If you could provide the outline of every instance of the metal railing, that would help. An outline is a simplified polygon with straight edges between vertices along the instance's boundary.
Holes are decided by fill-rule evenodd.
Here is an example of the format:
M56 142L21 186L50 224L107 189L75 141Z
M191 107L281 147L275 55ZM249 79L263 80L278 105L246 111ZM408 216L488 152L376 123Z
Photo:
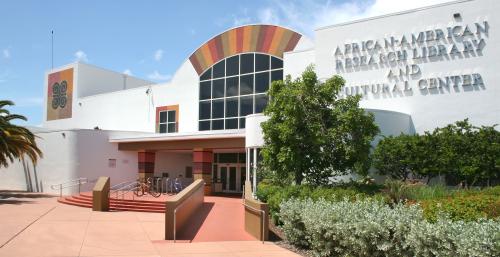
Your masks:
M51 185L50 187L52 190L56 190L59 189L59 196L62 197L62 189L78 186L78 192L80 195L81 191L81 185L88 183L88 178L79 178L77 179L76 179L68 181L58 184Z
M110 190L109 194L110 198L113 196L114 193L116 199L118 199L121 195L123 199L124 197L124 195L134 190L134 189L138 189L140 186L140 182L136 181L126 181L128 182L123 182L119 184L115 185L113 190ZM134 195L133 198L134 200Z
M256 212L260 212L261 219L262 223L262 242L264 245L265 239L265 212L264 210L260 210L253 207L245 203L243 203L244 206ZM175 218L174 219L175 221Z

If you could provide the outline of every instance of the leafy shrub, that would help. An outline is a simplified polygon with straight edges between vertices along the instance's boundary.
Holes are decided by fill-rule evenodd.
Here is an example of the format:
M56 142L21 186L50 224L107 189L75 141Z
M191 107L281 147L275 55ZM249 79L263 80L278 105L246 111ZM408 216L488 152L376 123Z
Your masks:
M282 202L292 198L303 199L310 198L314 200L323 199L330 201L340 201L346 198L353 201L357 199L362 199L370 197L370 195L363 192L375 192L380 186L356 186L355 184L351 184L333 187L314 187L307 185L292 185L283 187L272 185L265 183L259 183L257 190L257 197L262 201L268 203L271 216L275 224L280 224L278 214L280 210L280 205Z
M427 220L435 222L437 220L440 213L448 215L450 219L455 221L460 220L468 221L477 220L481 218L495 218L500 216L500 197L491 195L477 194L478 195L458 196L440 199L426 200L420 202L423 209L424 216Z
M448 219L438 218L436 223L430 223L425 220L421 209L418 205L406 206L402 204L395 204L392 208L380 201L375 201L368 199L352 202L347 199L337 202L333 202L322 199L315 201L311 199L302 200L298 199L292 199L282 203L279 216L283 222L283 230L287 239L290 243L299 247L310 248L316 256L460 256L500 256L500 220L482 220L471 222L460 221L456 222Z

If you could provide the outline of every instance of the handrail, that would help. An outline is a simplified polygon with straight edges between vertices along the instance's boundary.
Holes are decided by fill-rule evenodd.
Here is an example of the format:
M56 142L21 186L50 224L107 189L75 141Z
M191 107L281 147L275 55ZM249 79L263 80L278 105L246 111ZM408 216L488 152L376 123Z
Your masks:
M50 188L54 190L55 190L59 189L60 193L60 197L62 197L62 189L78 186L78 191L80 195L81 191L81 185L84 184L88 183L88 178L79 178L77 179L71 180L63 182L63 183L51 185Z
M137 181L132 181L134 182L129 182L129 183L122 186L112 191L110 191L109 195L111 198L112 194L116 193L116 199L118 199L120 195L121 196L133 190L134 189L138 188L140 183ZM119 192L122 191L122 193Z
M177 205L175 209L174 208L173 223L173 240L175 244L176 241L176 216L177 210L181 207L187 202L189 201L183 201L181 204ZM203 186L207 185L205 184L207 183L203 183Z
M265 226L265 212L264 210L260 210L253 207L245 203L243 203L244 206L249 208L254 211L259 212L260 212L260 214L262 222L262 242L264 245L265 237L265 232L264 234Z
M123 184L127 184L137 181L135 180L131 180L129 181L125 181L117 184L110 187L110 191L113 190L113 191L120 186L125 185Z
M124 199L124 195L133 191L134 190L139 189L142 187L139 185L136 186L127 190L121 192L120 195L117 191L116 199L120 198L118 197L121 196L122 196L122 199ZM132 200L135 200L134 193L132 193Z

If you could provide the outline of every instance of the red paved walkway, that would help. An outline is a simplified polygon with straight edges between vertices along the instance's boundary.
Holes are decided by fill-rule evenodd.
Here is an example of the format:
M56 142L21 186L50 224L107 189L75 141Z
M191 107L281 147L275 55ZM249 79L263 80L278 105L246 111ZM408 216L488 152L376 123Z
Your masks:
M201 211L191 219L189 225L181 230L177 235L178 240L188 240L192 242L234 241L244 241L257 240L244 230L244 207L240 198L209 196L205 196L205 202Z

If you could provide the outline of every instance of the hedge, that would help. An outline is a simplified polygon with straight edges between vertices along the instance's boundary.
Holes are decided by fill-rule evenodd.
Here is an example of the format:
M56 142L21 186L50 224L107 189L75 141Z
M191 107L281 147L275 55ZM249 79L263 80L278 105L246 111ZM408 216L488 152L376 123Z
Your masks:
M279 217L283 223L282 227L287 240L292 244L299 247L311 249L316 256L421 256L479 256L500 256L500 221L482 219L470 222L460 221L453 221L444 217L440 217L433 223L426 221L419 205L406 206L402 204L390 206L382 202L368 199L352 202L347 199L336 202L327 201L323 199L315 201L311 199L291 199L281 203Z

